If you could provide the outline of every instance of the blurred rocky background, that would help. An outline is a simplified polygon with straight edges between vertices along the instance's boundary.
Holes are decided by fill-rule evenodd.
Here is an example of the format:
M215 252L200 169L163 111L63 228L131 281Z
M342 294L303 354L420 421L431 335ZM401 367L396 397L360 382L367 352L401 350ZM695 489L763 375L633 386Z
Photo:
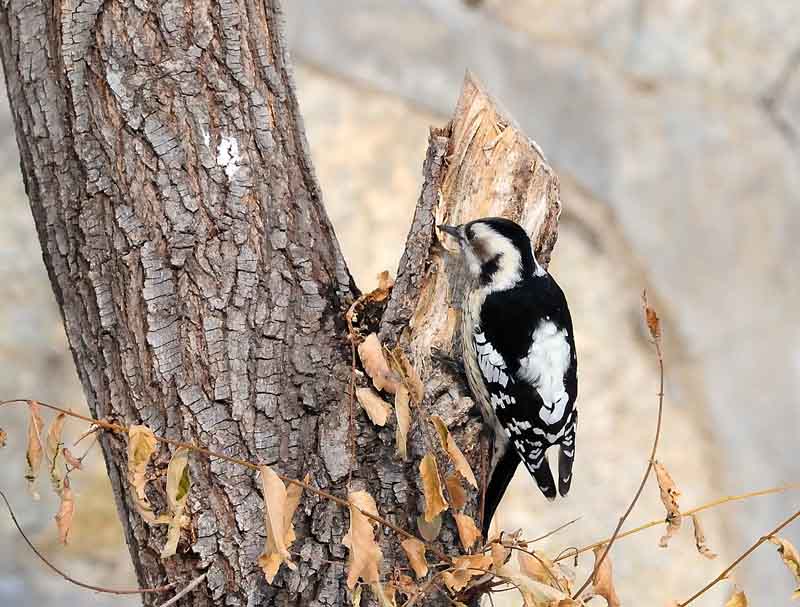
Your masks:
M664 318L667 353L667 410L659 455L684 493L680 504L690 507L715 498L800 480L800 322L800 255L795 239L800 230L800 4L792 0L757 3L741 0L491 0L465 3L459 0L287 0L287 29L297 69L298 93L314 160L330 214L358 284L369 289L379 271L396 268L417 197L429 125L443 125L453 108L465 70L470 68L542 147L561 178L564 212L551 270L567 292L573 310L581 367L581 411L575 484L568 499L547 504L524 473L517 476L498 516L501 527L539 535L577 516L580 520L540 545L551 553L608 536L634 491L646 463L655 423L657 380L655 361L640 321L640 293L645 287ZM0 101L0 191L5 202L0 227L0 398L35 398L82 409L82 396L44 267L19 172L13 127L4 95ZM695 553L689 523L667 550L657 548L660 528L620 541L613 553L617 588L624 605L659 605L689 596L754 540L799 506L798 492L725 505L703 515L709 544L721 557L709 562ZM26 494L23 477L25 420L22 410L5 409L0 424L11 435L0 472L0 487L10 495L22 524L41 548L78 578L116 587L135 585L100 454L76 484L78 507L71 546L58 548L52 518L56 505L44 497L34 504ZM110 598L75 589L46 571L27 551L6 515L0 516L0 605L76 604L101 606L138 604L138 598ZM757 605L790 606L791 579L771 547L763 547L732 576ZM632 525L662 516L657 489L652 482L630 519ZM699 600L698 605L722 605L731 587L727 582ZM510 592L496 598L497 605L519 605ZM800 544L800 529L786 534Z

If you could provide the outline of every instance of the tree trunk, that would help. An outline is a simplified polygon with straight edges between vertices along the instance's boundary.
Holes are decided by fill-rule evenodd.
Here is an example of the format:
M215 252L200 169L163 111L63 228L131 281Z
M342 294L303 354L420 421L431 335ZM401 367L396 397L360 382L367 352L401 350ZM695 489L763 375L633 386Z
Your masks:
M476 467L478 422L470 417L463 385L429 361L431 346L450 351L459 298L448 280L454 265L435 242L434 217L457 221L491 213L519 219L535 234L540 260L546 261L555 240L558 206L557 181L534 146L496 112L490 100L469 80L451 126L432 132L422 193L395 288L381 321L373 323L385 344L402 343L428 387L425 406L414 411L409 461L396 457L393 428L377 430L357 411L355 417L356 462L349 451L351 350L344 314L357 295L322 203L308 153L288 62L277 0L131 2L7 0L0 3L0 46L25 182L50 278L90 409L95 416L146 425L167 438L201 443L227 455L273 466L296 479L309 472L317 486L344 497L350 487L370 490L383 517L412 530L423 503L418 489L417 462L427 449L426 414L440 412ZM148 526L136 512L126 480L125 438L105 433L100 440L140 585L155 586L174 581L180 586L206 571L206 582L181 601L185 605L348 605L345 573L347 513L334 504L306 494L296 520L295 572L285 568L269 586L256 562L264 542L261 484L251 472L219 459L192 458L191 529L184 534L176 556L161 562L165 528ZM389 576L393 565L407 565L396 540L385 528L381 536ZM447 517L439 541L446 551L458 550L454 524ZM155 463L163 471L170 454L163 446ZM449 604L440 594L427 597L425 605ZM150 495L157 511L165 506L163 493ZM474 514L478 495L471 495L468 510Z

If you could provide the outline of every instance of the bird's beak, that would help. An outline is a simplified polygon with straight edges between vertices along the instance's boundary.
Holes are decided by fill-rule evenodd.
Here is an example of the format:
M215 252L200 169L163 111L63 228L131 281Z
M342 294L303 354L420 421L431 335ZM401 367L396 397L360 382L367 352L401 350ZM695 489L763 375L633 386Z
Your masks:
M441 224L437 226L439 230L444 232L457 239L460 239L460 232L459 227Z

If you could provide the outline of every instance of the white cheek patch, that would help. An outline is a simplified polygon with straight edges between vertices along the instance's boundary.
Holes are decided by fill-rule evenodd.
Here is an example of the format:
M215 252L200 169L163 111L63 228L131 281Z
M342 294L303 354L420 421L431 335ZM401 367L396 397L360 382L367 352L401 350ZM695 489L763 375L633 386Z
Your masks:
M521 360L518 377L533 386L542 398L543 404L539 412L540 419L549 425L559 422L563 417L569 398L565 390L565 375L569 367L571 353L565 329L558 329L552 321L545 320L541 322L532 335L532 342L527 356Z
M510 240L495 231L487 225L479 223L472 225L473 242L480 242L480 248L485 252L486 260L498 258L497 267L491 277L491 281L487 288L492 291L503 290L512 287L521 280L522 262L521 254ZM469 267L474 276L479 275L481 270L481 262L470 245L466 249Z

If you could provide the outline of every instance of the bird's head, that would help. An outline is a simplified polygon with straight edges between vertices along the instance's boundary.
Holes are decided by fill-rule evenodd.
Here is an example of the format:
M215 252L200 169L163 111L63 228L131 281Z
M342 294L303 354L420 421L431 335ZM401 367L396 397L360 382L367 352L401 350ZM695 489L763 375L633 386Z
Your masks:
M524 229L513 221L503 218L483 218L457 226L439 225L438 228L455 239L459 245L469 272L483 287L493 291L511 288L523 278L533 274L544 275L543 271L534 258L530 240Z

